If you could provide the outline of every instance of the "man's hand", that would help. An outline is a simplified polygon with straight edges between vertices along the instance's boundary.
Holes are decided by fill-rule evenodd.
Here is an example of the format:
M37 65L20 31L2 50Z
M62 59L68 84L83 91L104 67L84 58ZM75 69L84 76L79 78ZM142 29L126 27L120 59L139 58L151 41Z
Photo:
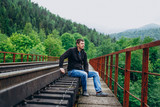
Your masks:
M64 68L60 68L61 73L65 74L65 72Z

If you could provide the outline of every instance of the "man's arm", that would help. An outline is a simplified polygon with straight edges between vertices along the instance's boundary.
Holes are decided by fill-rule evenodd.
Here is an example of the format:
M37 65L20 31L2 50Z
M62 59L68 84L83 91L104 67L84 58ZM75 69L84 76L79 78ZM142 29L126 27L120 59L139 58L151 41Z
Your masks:
M85 52L84 59L84 71L87 72L88 75L88 65L87 58L87 54Z
M60 70L64 75L65 71L63 67L63 65L64 59L68 58L70 54L71 49L68 50L63 54L60 56L59 66L60 68Z

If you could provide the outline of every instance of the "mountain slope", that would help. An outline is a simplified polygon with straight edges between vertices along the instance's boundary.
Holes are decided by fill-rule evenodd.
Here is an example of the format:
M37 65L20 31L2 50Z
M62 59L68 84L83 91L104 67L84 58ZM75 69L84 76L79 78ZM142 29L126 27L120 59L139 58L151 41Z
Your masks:
M141 37L141 39L144 39L145 36L148 36L154 38L156 40L160 40L160 25L154 24L149 24L147 25L146 25L137 29L130 29L123 32L112 34L109 35L112 37L116 37L116 39L118 39L122 37L123 36L128 38L132 38Z
M31 0L1 0L0 3L0 32L7 35L8 36L15 32L22 33L26 23L31 23L34 30L39 33L41 31L39 30L44 30L45 34L48 35L52 33L52 31L56 29L59 33L59 35L61 35L67 32L72 34L77 33L81 34L81 35L85 36L92 42L97 46L100 45L102 39L103 40L105 39L103 38L108 38L109 36L98 32L94 29L89 28L85 25L74 22L71 21L63 18L50 12L50 11L43 7L41 7L36 3L31 2Z

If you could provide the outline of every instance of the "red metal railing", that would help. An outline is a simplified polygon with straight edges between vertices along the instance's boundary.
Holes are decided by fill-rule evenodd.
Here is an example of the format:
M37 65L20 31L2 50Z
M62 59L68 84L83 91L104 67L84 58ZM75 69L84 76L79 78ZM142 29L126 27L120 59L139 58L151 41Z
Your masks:
M135 98L140 101L141 101L141 107L145 107L149 106L147 105L148 87L148 75L151 75L160 76L160 74L148 72L149 53L149 48L152 47L159 46L160 44L160 40L153 42L150 43L137 46L125 49L112 53L102 56L96 58L90 59L90 63L93 67L93 68L99 72L99 74L102 78L104 81L105 71L106 73L106 79L105 81L108 86L108 81L109 83L109 88L112 89L112 81L114 81L114 93L116 97L117 95L117 86L124 90L123 102L123 106L125 107L129 107L129 95L133 96ZM130 82L130 72L142 73L142 78L141 95L141 99L136 97L132 94L129 92ZM143 49L142 69L142 71L138 71L130 70L131 62L131 52L137 50L141 50L139 49ZM124 88L118 84L118 69L124 70L124 76L125 74L124 83ZM125 69L118 66L119 60L119 55L120 53L124 53L126 54L125 59ZM115 67L115 75L114 80L112 77L112 67ZM115 55L115 65L113 65L113 55ZM108 77L108 67L110 67L110 74ZM110 58L110 65L108 64L109 62L109 56ZM109 82L108 80L109 77ZM106 64L106 68L105 66Z
M55 61L59 59L59 57L57 57L42 55L28 54L21 53L7 52L0 51L0 63L13 62L22 62L37 61Z

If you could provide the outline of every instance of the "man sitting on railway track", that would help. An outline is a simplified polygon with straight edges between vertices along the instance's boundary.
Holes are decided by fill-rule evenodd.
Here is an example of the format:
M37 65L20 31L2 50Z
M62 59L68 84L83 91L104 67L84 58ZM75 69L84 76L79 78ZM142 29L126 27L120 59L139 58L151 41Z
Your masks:
M94 71L88 71L88 67L87 56L86 52L84 50L85 43L83 39L77 39L76 42L77 47L74 47L69 49L62 55L61 55L59 63L60 70L64 75L65 71L63 67L63 65L64 59L68 58L68 65L67 69L68 71L68 75L72 77L79 77L81 78L83 93L82 95L86 96L90 96L89 95L87 92L87 78L89 78L93 77L94 85L96 92L96 96L108 96L108 94L103 92L102 93L100 80L98 72Z

